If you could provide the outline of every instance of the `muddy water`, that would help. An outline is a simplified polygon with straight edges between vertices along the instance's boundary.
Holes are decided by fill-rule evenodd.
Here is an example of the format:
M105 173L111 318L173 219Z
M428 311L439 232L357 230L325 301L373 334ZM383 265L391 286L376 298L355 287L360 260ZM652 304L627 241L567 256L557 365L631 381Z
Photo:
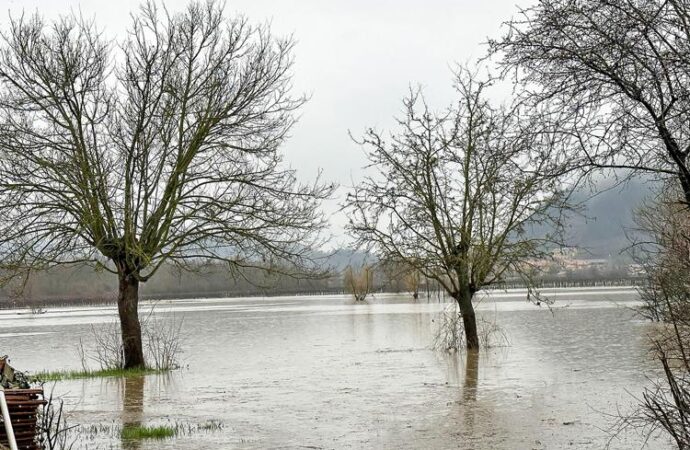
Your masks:
M64 398L70 422L92 430L80 434L78 448L430 448L503 449L580 448L642 448L645 437L633 430L611 437L612 413L628 411L656 368L648 356L645 337L651 325L635 319L629 309L638 300L633 290L593 288L551 291L556 303L553 311L526 304L524 291L511 291L486 297L478 306L481 314L503 326L511 345L479 353L478 357L440 354L429 349L442 305L435 299L413 303L403 296L381 295L366 304L354 304L346 297L295 297L256 299L224 299L160 302L156 305L156 318L183 320L184 345L183 368L168 375L128 379L98 379L57 382L54 392ZM113 307L52 309L39 316L0 310L0 354L9 353L15 366L26 370L80 368L75 348L80 338L89 343L90 323L110 323L116 318ZM176 424L189 428L213 420L222 422L221 430L189 431L174 439L139 443L121 442L117 431L122 424ZM664 438L652 438L645 448L669 448Z

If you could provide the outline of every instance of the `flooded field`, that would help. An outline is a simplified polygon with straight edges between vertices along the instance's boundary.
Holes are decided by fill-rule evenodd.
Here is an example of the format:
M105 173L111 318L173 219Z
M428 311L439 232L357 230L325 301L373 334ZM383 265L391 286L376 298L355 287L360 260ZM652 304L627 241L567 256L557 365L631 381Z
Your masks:
M556 301L553 311L527 304L524 291L508 291L484 298L479 307L480 314L504 327L510 346L481 352L477 357L441 354L430 349L439 313L445 305L436 299L413 301L402 295L378 295L366 304L355 304L346 296L214 299L157 302L156 318L182 320L184 339L183 368L166 375L150 375L142 378L59 381L54 392L64 398L70 421L85 430L75 448L392 448L536 449L549 448L670 448L664 439L651 439L646 445L642 435L632 430L613 436L611 429L618 411L629 411L656 369L647 352L646 336L652 325L636 319L630 309L638 301L634 291L626 288L592 288L548 291ZM10 353L14 367L28 371L81 368L76 350L79 339L89 340L91 324L114 322L116 309L109 307L51 309L40 315L20 314L15 310L0 311L0 354ZM123 424L177 424L184 430L176 439L120 443L118 428ZM204 429L207 423L221 423L221 428Z

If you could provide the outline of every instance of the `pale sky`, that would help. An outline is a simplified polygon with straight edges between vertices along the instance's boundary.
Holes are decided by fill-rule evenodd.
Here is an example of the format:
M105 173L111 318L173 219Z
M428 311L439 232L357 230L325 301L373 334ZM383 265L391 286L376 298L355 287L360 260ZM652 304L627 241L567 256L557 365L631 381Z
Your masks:
M327 1L323 0L237 0L227 2L226 11L241 13L254 23L269 21L276 36L292 34L296 38L294 81L295 93L307 93L312 98L301 110L301 117L283 151L287 163L298 170L302 180L310 180L321 168L325 180L340 183L339 197L343 198L347 188L361 178L365 159L362 149L350 140L348 130L357 136L369 125L383 130L390 128L410 85L422 85L431 107L442 109L453 100L451 67L456 63L471 62L484 55L486 38L500 35L502 22L517 14L517 4L524 6L532 0L374 0ZM129 14L138 9L139 0L0 0L3 5L0 26L5 27L9 13L17 16L22 10L33 13L37 10L47 18L79 10L86 17L95 17L97 23L109 37L122 36L129 23ZM346 220L337 214L332 219L337 246L343 239L341 227ZM166 7L172 11L183 9L187 0L165 0ZM330 214L337 209L337 200L325 207Z

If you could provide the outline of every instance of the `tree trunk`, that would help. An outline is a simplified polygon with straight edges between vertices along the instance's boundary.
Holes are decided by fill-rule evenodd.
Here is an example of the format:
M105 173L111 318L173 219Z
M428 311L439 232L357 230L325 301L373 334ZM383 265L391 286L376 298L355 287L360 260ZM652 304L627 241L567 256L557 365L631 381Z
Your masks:
M118 309L121 327L124 361L124 368L141 368L145 367L145 363L143 351L141 328L138 315L139 285L139 281L131 274L121 274L119 276Z
M470 289L463 289L454 296L458 303L463 322L465 333L467 349L470 350L475 350L479 349L479 343L475 313L472 302L473 294Z

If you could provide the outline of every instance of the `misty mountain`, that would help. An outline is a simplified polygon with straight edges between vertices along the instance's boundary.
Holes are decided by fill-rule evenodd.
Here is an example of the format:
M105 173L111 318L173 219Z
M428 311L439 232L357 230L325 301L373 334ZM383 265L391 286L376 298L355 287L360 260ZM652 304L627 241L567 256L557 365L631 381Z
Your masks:
M644 200L653 194L653 184L640 177L616 186L609 180L603 178L595 182L593 187L584 188L573 196L573 202L582 206L578 211L569 214L566 221L566 245L580 249L582 258L601 258L628 259L626 250L631 243L626 235L634 228L634 211L641 206ZM357 267L367 262L375 262L377 258L362 251L340 249L326 258L330 267L340 271L349 265ZM530 232L536 235L542 235L547 231L536 225Z
M652 184L639 177L621 185L613 187L607 186L607 180L599 181L594 189L598 194L583 190L574 196L575 202L583 202L584 209L578 214L570 214L566 224L566 241L570 246L581 248L584 256L595 258L620 257L626 258L625 249L631 244L626 235L635 227L634 220L635 210L641 206L644 200L653 194Z

